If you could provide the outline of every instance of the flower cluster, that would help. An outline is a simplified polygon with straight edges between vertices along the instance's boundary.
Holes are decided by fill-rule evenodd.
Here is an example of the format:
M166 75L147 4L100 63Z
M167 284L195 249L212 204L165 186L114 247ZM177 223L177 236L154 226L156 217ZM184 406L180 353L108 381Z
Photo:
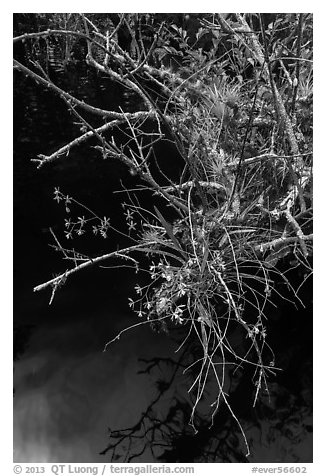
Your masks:
M66 213L71 213L71 203L77 205L81 208L86 210L92 217L86 219L84 215L78 216L76 220L74 220L70 217L65 219L65 235L66 239L71 239L75 236L81 236L86 232L85 225L89 222L96 220L99 224L95 225L92 225L92 231L94 235L98 234L104 238L107 238L107 232L110 227L110 219L106 217L101 218L98 216L91 210L80 203L78 201L67 195L64 195L60 190L57 186L54 191L54 200L58 203L63 202L65 206Z
M92 228L94 234L96 235L99 233L103 238L107 238L107 231L110 226L110 219L106 217L102 218L104 219L100 219L100 224L96 226L97 225L93 225Z
M122 208L125 210L124 213L125 218L128 229L129 235L132 231L136 231L137 224L134 217L135 212L134 211L131 207L128 207L126 203L122 203Z
M147 286L141 287L138 283L135 287L136 294L140 297L136 300L129 298L129 306L137 313L140 318L146 315L148 319L156 318L161 319L169 318L174 322L178 324L183 324L185 320L184 313L186 309L191 307L193 302L197 302L204 297L208 297L214 293L220 284L212 278L213 274L221 273L225 266L218 252L215 252L206 273L202 273L197 261L191 257L181 266L173 266L169 263L161 260L156 265L154 262L150 265L149 270L151 281Z

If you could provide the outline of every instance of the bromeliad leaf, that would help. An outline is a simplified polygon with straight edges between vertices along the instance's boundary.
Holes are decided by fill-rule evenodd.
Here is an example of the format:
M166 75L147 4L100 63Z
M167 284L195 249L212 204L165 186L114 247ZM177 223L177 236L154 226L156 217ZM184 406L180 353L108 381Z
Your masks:
M185 258L186 256L186 255L182 249L182 248L179 242L175 236L173 232L172 225L165 220L165 219L155 205L154 208L158 218L165 229L168 235L176 247L182 254Z

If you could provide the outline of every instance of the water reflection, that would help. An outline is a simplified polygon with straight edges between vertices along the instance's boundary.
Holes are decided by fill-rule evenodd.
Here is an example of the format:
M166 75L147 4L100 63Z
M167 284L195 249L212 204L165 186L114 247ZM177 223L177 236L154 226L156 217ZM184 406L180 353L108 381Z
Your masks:
M262 396L255 410L251 406L250 399L252 391L250 379L240 375L233 381L230 401L243 424L252 452L249 458L245 459L243 442L237 426L223 407L218 413L213 427L203 423L196 436L188 425L191 407L187 389L187 382L180 371L171 386L164 386L176 369L170 362L176 361L175 344L166 334L156 334L144 326L132 330L111 346L107 352L102 352L104 344L126 326L135 323L135 318L126 315L88 314L88 315L44 323L34 330L28 348L16 363L15 370L14 427L14 462L104 462L112 460L126 461L133 456L132 462L190 462L194 461L239 462L312 462L312 449L311 382L298 382L301 389L296 396L284 387L280 377L270 384L270 397ZM200 409L207 416L208 404ZM209 388L204 397L210 401Z
M92 315L87 319L77 323L68 323L59 327L46 325L39 328L32 336L28 350L15 365L14 432L14 461L20 462L102 462L106 459L98 453L106 446L108 439L107 427L118 428L132 425L153 398L155 391L153 384L145 375L136 374L140 367L138 357L150 358L154 343L156 356L164 355L169 347L168 339L162 335L153 335L148 329L134 330L103 354L101 340L123 324L128 325L132 320L126 316L103 316L103 323L110 321L109 325L103 325L95 330L91 323ZM144 454L144 461L154 461L150 454Z

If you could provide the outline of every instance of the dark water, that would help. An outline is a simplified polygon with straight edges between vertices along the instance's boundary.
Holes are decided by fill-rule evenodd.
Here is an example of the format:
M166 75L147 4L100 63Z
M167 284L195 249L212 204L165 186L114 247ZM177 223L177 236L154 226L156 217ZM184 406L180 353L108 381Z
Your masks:
M32 287L50 278L53 272L63 271L63 263L48 245L50 241L49 226L60 233L65 214L53 201L53 187L56 186L102 214L108 215L119 224L121 198L111 192L120 188L120 179L128 181L128 174L118 165L102 160L90 146L73 150L68 160L37 170L29 161L39 153L49 154L75 136L76 130L63 104L49 93L38 89L28 80L15 72L14 114L15 119L14 178L14 282L15 296L14 311L15 341L14 456L15 462L89 462L108 461L110 453L99 455L108 445L108 431L133 426L157 394L157 380L169 374L168 367L156 368L152 374L138 373L145 366L139 359L156 357L175 358L176 345L167 335L154 333L148 328L140 327L131 331L103 353L104 344L125 327L140 321L128 312L127 299L135 282L126 270L91 270L73 278L60 290L52 305L48 307L49 291L33 294ZM248 387L234 397L234 403L243 422L252 451L251 462L312 462L312 373L311 306L299 312L290 306L281 304L270 316L270 340L278 358L277 365L285 369L271 384L271 402L264 397L253 411ZM74 76L70 76L71 88L78 97L90 98L92 104L115 108L126 99L115 86L86 74L78 85ZM175 461L193 461L192 449L199 440L187 435L188 439L180 440L166 460ZM178 383L167 392L153 411L153 418L163 421L172 405ZM91 251L105 252L115 249L119 239L111 235L107 241L97 240L81 242ZM227 417L217 415L215 435L211 433L206 442L222 439L222 427L228 425ZM155 461L164 450L157 449L154 457L148 449L133 461ZM215 457L218 462L238 461L230 449L225 458ZM303 290L307 302L311 304L311 290L309 282ZM229 438L230 444L243 449L237 438Z
M15 375L16 387L14 419L15 447L14 461L39 462L102 462L108 459L98 453L108 445L108 428L122 428L135 424L141 413L155 395L155 388L147 376L136 374L140 367L138 357L150 358L154 348L156 355L165 355L171 345L169 341L159 336L153 337L149 331L138 329L114 346L106 353L102 352L104 340L123 327L133 321L125 315L119 315L110 310L102 314L95 308L94 313L85 316L80 315L77 322L69 322L70 316L66 316L66 322L40 325L33 333L28 350L16 364ZM154 461L148 453L140 461Z

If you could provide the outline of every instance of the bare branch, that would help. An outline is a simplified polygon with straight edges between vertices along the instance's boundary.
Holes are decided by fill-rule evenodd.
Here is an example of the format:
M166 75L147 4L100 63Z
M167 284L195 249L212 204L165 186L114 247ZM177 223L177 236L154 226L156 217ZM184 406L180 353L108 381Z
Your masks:
M88 104L83 101L79 100L73 96L57 86L51 81L45 79L26 67L16 60L14 60L14 68L20 71L33 79L37 83L39 83L48 88L60 96L80 107L88 112L101 116L104 120L105 118L114 119L124 119L124 115L120 113L114 111L110 111L102 109L92 106ZM124 113L128 116L129 114L132 118L133 113Z
M281 237L268 242L257 245L254 248L255 251L263 252L267 250L270 250L280 245L285 245L287 244L299 242L299 237L287 236L289 237ZM313 239L313 234L308 234L310 235L302 235L300 239L304 241L312 241Z
M142 251L143 245L139 244L121 250L117 250L113 252L99 256L94 258L90 258L89 260L82 263L69 270L67 270L63 273L48 281L39 285L35 286L33 290L34 292L42 290L50 286L54 286L62 280L66 280L69 276L84 269L102 262L108 259L118 256L126 255L131 252L136 251ZM146 246L154 245L156 242L149 242Z

